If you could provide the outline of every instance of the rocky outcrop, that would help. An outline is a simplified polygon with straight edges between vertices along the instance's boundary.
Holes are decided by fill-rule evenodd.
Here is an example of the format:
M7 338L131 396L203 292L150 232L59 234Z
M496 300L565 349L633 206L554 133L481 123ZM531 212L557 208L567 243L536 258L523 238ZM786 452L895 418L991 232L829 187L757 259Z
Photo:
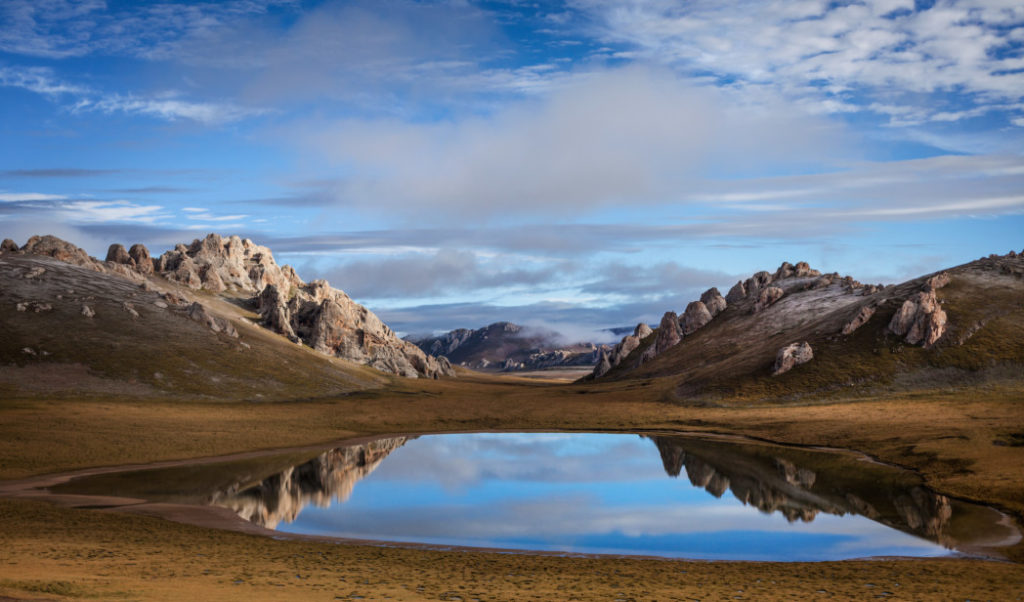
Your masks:
M251 240L233 236L225 239L216 234L210 234L203 239L196 239L188 246L181 244L163 254L156 261L150 261L148 250L142 245L134 245L130 252L139 266L152 265L152 270L170 280L178 282L190 288L219 292L228 291L258 294L267 286L272 284L287 292L294 286L300 286L302 282L290 266L278 266L268 248L254 244Z
M867 323L874 314L876 310L876 308L872 306L862 306L856 316L851 321L844 325L841 331L843 335L850 335L862 326Z
M641 358L642 363L649 361L680 342L683 337L683 332L680 324L680 320L675 312L666 312L663 316L658 328L656 331L657 335L654 343L647 348Z
M774 286L770 286L761 290L755 303L752 309L752 313L757 313L766 309L782 298L785 294L782 288Z
M902 336L908 344L915 345L920 344L926 347L932 346L945 334L947 319L946 312L942 310L933 288L917 293L905 301L897 312L893 316L888 326L889 331L898 336Z
M639 323L634 330L633 334L625 336L611 351L602 351L599 358L592 375L595 378L601 377L613 368L618 365L636 349L640 346L642 340L651 335L653 332L647 324L643 323ZM675 319L675 328L678 329L678 321Z
M777 354L773 372L773 376L777 376L787 372L796 366L809 362L813 357L813 351L811 345L807 342L793 343L779 349Z
M915 345L920 344L925 347L931 347L945 334L947 326L947 316L936 296L936 291L950 283L949 273L943 272L927 279L920 291L904 301L900 308L893 316L887 329L894 334L903 337L908 344Z
M190 288L254 298L267 327L297 342L304 342L320 352L372 366L383 371L411 377L455 375L450 362L427 355L411 344L401 340L373 313L323 281L304 283L291 267L277 265L269 249L237 236L223 238L215 233L186 245L180 244L154 261L145 245L135 243L126 251L123 245L114 244L109 247L106 262L100 262L78 247L52 236L33 236L18 252L43 255L101 272L111 273L140 282L148 289L147 275L155 274ZM237 338L237 332L230 322L211 313L201 304L193 304L185 313L216 332Z
M688 304L680 321L680 325L682 329L682 334L687 336L693 333L708 324L713 318L711 313L703 302L699 301L695 301Z
M726 299L722 296L717 288L713 287L703 293L700 298L700 302L703 303L705 307L710 314L712 318L716 316L727 308L728 303Z
M729 291L726 296L726 301L730 304L739 302L746 298L747 294L746 286L743 281L738 281Z
M20 251L17 245L12 239L4 239L0 244L0 253L11 253Z
M273 283L265 285L258 297L258 307L264 326L297 342L303 342L319 352L373 367L382 371L409 377L427 377L454 376L454 369L447 360L428 355L413 344L397 337L393 331L368 309L356 303L343 292L332 288L322 279L306 284L293 285L287 293Z
M112 263L130 265L134 265L134 262L123 245L116 243L109 246L105 261Z
M154 272L154 263L150 255L148 248L138 243L133 245L128 252L136 270L142 275L147 276Z
M24 253L47 256L64 262L96 270L102 271L98 261L92 258L82 249L72 244L51 235L33 236L19 250Z

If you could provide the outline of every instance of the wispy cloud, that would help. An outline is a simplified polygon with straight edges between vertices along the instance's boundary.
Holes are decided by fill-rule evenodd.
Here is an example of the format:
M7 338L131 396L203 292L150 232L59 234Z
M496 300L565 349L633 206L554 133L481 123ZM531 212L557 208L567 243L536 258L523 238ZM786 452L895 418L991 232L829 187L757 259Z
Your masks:
M47 97L73 113L91 112L120 113L148 116L169 121L184 119L208 125L227 123L268 113L267 109L245 107L229 102L196 102L178 98L175 92L165 93L158 97L145 97L98 91L88 87L60 81L49 68L0 67L0 86L21 88Z

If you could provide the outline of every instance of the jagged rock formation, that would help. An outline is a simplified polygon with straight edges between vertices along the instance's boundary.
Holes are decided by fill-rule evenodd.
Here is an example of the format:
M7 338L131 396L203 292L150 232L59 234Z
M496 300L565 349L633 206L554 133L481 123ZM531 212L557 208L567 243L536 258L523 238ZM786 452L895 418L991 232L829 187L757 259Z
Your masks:
M793 343L780 349L777 354L773 372L773 376L777 376L789 371L796 366L809 362L813 357L813 353L811 345L805 341L801 343Z
M434 378L454 375L454 369L446 358L429 356L413 344L401 339L372 312L351 300L344 292L332 288L323 280L316 280L306 284L302 283L292 288L290 298L275 284L266 284L258 297L258 309L267 327L294 340L300 340L319 352L368 365L382 371L413 378L423 376ZM217 274L211 270L207 274Z
M682 340L683 334L683 330L680 324L680 319L675 312L666 312L663 316L658 328L656 331L657 335L653 344L649 346L644 351L640 358L641 363L649 361L667 349L677 344Z
M710 314L712 318L716 316L720 313L725 310L728 304L727 300L722 296L716 287L712 287L703 293L700 298L700 302L703 303L705 307Z
M10 253L19 251L17 244L11 239L7 238L0 242L0 253Z
M888 326L889 331L904 338L907 343L912 345L921 344L925 347L933 346L946 332L947 316L936 296L936 290L949 283L950 277L946 272L931 278L924 284L921 291L905 301L893 317Z
M597 363L591 377L601 377L614 367L618 365L636 349L640 346L641 341L651 335L653 332L647 324L643 323L639 323L635 328L633 334L625 337L610 351L602 350L599 356Z
M228 508L244 519L260 526L274 529L281 523L294 521L305 507L311 504L325 508L334 500L344 502L349 498L356 484L374 471L387 456L410 440L407 436L377 440L366 444L337 448L323 453L306 463L266 478L256 485L240 490L239 483L210 495L207 504Z
M33 236L17 253L43 255L100 272L115 274L149 287L148 276L155 275L188 288L254 299L267 327L297 342L302 342L321 352L371 366L383 371L409 377L454 376L454 369L447 360L426 355L414 345L403 341L374 314L322 280L304 283L290 266L278 266L269 249L237 236L223 238L215 233L186 245L180 244L153 260L145 245L135 244L126 251L122 244L109 246L106 263L89 256L84 250L53 236ZM188 310L187 315L215 331L237 338L237 330L227 321L200 305Z
M706 325L713 319L713 315L702 301L695 301L688 304L681 319L679 321L683 335L690 335Z
M558 333L525 327L507 322L499 322L477 329L457 329L438 336L414 339L414 343L426 353L446 356L452 363L479 370L519 371L581 366L589 367L598 362L601 350L607 346L588 343L562 344Z

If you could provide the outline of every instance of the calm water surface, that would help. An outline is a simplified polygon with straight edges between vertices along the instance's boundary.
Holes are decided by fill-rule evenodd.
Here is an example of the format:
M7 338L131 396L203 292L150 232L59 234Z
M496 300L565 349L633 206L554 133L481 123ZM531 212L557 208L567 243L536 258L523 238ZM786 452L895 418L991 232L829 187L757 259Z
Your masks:
M635 554L704 559L771 560L826 560L876 556L943 556L956 548L1011 538L1017 531L999 523L1001 515L992 509L954 501L923 488L915 476L855 456L701 437L594 434L524 434L492 433L401 437L334 449L256 482L237 481L210 494L204 502L227 507L250 521L285 532L432 544L587 553Z

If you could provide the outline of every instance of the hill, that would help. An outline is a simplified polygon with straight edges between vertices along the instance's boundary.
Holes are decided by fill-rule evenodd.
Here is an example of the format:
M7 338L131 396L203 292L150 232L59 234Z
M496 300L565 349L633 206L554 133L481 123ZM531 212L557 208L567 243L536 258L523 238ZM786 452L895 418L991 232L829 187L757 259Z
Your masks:
M717 289L710 289L678 315L667 311L657 330L641 325L601 358L589 380L626 381L651 378L670 382L671 398L700 402L721 399L797 399L809 395L863 393L979 383L1003 379L1019 379L1024 372L1024 257L1014 252L1002 256L994 255L892 286L864 285L848 276L822 274L803 263L784 263L774 273L760 272L734 286L724 298Z
M386 374L434 378L455 374L447 360L435 358L396 336L376 315L324 281L303 282L289 266L278 266L269 250L246 240L212 234L152 259L144 246L111 245L106 261L99 261L72 244L50 236L33 237L21 247L6 239L0 247L0 367L0 391L18 392L75 391L84 394L124 393L142 396L178 396L244 399L319 397L378 386L387 381Z

